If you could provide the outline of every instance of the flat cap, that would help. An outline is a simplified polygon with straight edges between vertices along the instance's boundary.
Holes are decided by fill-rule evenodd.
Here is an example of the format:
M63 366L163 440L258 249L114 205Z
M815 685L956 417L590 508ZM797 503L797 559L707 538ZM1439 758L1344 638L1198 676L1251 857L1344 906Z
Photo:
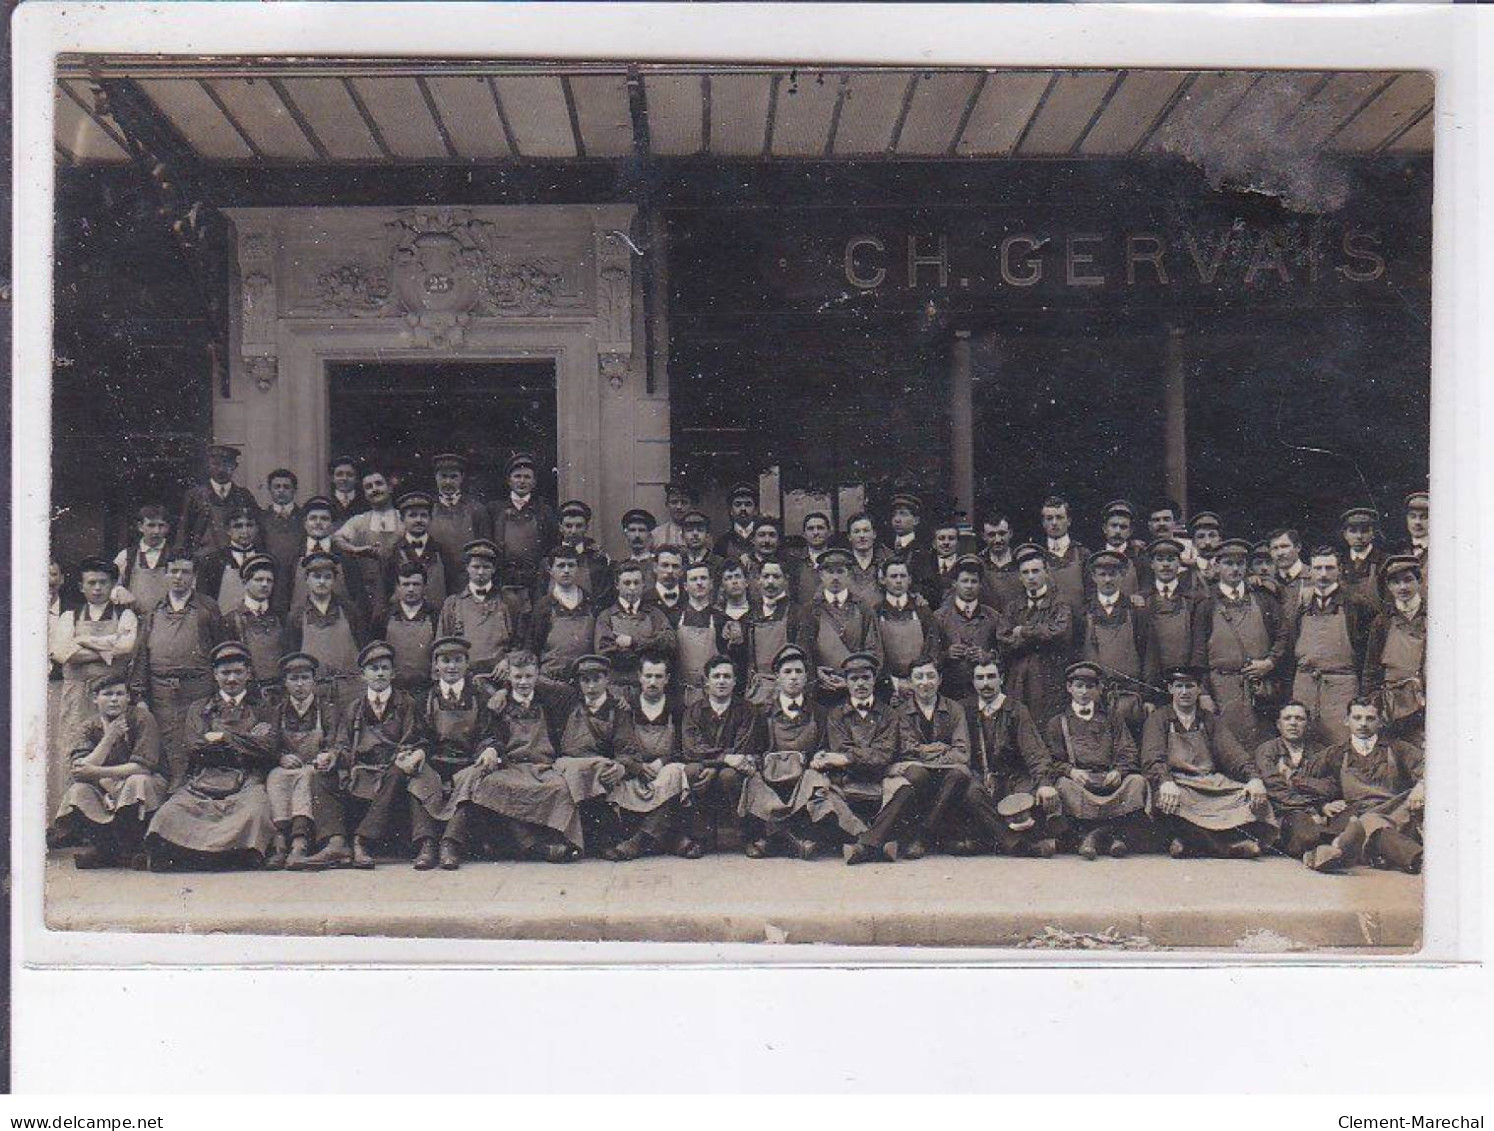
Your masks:
M890 508L893 510L905 508L916 514L921 513L922 507L921 499L915 494L908 492L900 492L892 496L890 500Z
M604 655L592 653L584 655L578 658L575 664L577 675L591 673L609 674L612 668L611 660Z
M803 648L795 644L786 644L775 654L772 660L772 667L775 673L781 669L784 664L797 660L808 666L809 660L808 655Z
M572 499L562 503L558 512L559 517L580 516L590 523L593 513L591 507L582 500Z
M879 670L879 663L877 658L873 653L865 651L857 651L849 654L843 659L840 666L843 673L849 673L854 670L867 670L874 674Z
M88 682L89 693L95 695L111 687L122 685L128 687L129 681L129 672L121 667L104 673L94 678Z
M1219 529L1222 524L1217 513L1210 511L1199 511L1191 518L1188 524L1190 530L1196 531L1200 529Z
M532 469L537 469L537 462L535 457L532 453L524 451L514 453L505 463L505 474L510 474L515 470L526 467Z
M658 523L654 515L649 511L643 508L633 508L626 511L622 516L620 525L625 528L635 523L641 523L651 530L657 527Z
M432 458L433 470L465 470L469 464L466 456L455 452L444 452L435 454Z
M241 661L252 665L252 655L245 645L237 641L224 641L216 646L210 653L210 663L214 668L228 663Z
M1343 525L1348 525L1352 523L1365 523L1374 524L1379 522L1379 514L1374 508L1366 506L1356 506L1344 511L1340 516L1340 520Z
M278 660L277 667L282 676L293 670L307 670L314 673L320 668L320 662L315 656L303 651L296 651L284 655Z
M854 562L854 558L850 550L837 546L831 546L821 553L818 564L819 569L823 569L833 566L840 566L849 568Z
M1181 556L1185 547L1178 539L1170 537L1162 537L1153 540L1147 547L1148 554L1153 557L1157 556L1159 552L1164 553L1170 553Z
M1135 519L1135 509L1131 503L1123 499L1117 499L1106 503L1102 511L1102 518L1107 518L1115 514L1122 514L1129 518Z
M1248 559L1251 553L1251 545L1248 540L1241 538L1229 538L1220 543L1216 551L1216 558L1222 558L1228 555L1235 554Z
M1396 554L1386 558L1383 564L1381 572L1384 578L1389 578L1405 572L1415 572L1421 574L1423 567L1421 561L1413 555L1407 554Z
M381 640L376 640L365 646L359 653L357 659L358 668L362 668L380 660L386 659L392 661L396 658L393 648L386 642Z
M494 542L488 539L476 539L463 544L462 553L464 558L479 557L497 561L499 554L498 548Z
M397 502L397 509L401 512L412 509L430 509L434 506L432 496L427 492L419 490L402 493Z
M1102 675L1101 670L1097 664L1089 661L1078 661L1067 666L1065 670L1065 680L1073 680L1079 678L1089 678L1097 682L1101 681Z
M278 564L272 556L262 553L254 553L247 557L239 569L240 577L245 580L249 579L253 574L263 571L268 571L273 574L278 574L279 570Z
M757 502L759 495L758 488L752 484L743 482L733 485L730 489L728 496L728 501L733 502L742 497Z
M435 657L447 652L459 652L466 654L470 652L471 644L466 638L456 635L445 635L434 640L431 646L431 656Z
M1014 551L1014 563L1020 565L1026 561L1036 558L1047 561L1047 551L1042 547L1034 543L1024 543Z
M303 556L300 561L302 571L308 573L319 568L335 571L337 567L337 560L332 553L322 550L316 550Z
M1103 549L1092 554L1089 558L1087 564L1088 569L1092 571L1100 567L1106 566L1123 569L1127 563L1123 555L1113 550Z

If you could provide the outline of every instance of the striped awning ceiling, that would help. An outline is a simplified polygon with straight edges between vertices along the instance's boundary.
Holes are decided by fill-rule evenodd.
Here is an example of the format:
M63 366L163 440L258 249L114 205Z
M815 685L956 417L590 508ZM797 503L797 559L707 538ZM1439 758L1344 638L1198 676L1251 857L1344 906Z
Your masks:
M1204 137L1289 149L1356 154L1431 150L1433 78L1425 73L1118 70L963 70L525 66L485 63L288 60L244 62L61 59L56 97L56 143L59 159L72 163L124 162L121 125L96 106L94 82L112 79L135 83L163 122L205 163L243 166L615 159L637 153L666 158L918 160L973 158L1109 158L1167 153Z

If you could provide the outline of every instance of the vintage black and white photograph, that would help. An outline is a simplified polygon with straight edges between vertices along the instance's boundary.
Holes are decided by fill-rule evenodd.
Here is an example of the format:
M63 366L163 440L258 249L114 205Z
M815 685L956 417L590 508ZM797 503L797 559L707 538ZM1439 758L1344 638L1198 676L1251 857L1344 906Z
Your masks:
M28 816L46 826L45 923L51 931L278 935L291 962L300 936L1001 948L1026 951L1413 954L1423 942L1423 811L1436 805L1437 748L1427 745L1434 77L1424 71L985 68L434 58L69 54L56 60L49 601L47 718Z

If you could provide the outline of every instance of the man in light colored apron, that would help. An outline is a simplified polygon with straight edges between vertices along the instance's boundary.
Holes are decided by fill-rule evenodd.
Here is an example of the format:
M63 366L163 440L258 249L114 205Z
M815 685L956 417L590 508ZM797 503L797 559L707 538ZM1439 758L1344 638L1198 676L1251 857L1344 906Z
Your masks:
M1080 654L1082 659L1098 667L1106 685L1104 712L1121 720L1130 729L1133 740L1139 735L1143 717L1145 657L1150 631L1144 597L1133 599L1125 594L1122 585L1128 563L1126 556L1106 547L1089 558L1092 591L1085 606L1081 626Z
M259 530L257 509L233 508L226 518L228 541L226 545L199 553L196 563L195 576L198 590L213 599L224 613L237 607L243 595L242 567L249 558L260 551L258 544Z
M169 522L165 508L159 504L152 503L140 506L137 524L139 539L136 546L122 550L115 556L114 563L119 572L118 586L110 595L115 604L130 605L138 617L144 618L165 595L167 590L166 561L169 551L168 544Z
M1363 681L1364 695L1379 703L1386 736L1401 739L1416 745L1424 745L1426 692L1425 669L1427 618L1422 579L1423 566L1417 558L1409 554L1387 557L1381 574L1390 599L1371 625L1366 650Z
M333 533L333 550L349 561L348 580L350 593L366 620L378 622L386 606L386 596L383 592L384 565L403 533L403 523L393 501L389 477L380 467L366 467L359 482L369 509L350 518Z
M298 871L346 866L352 861L339 791L336 739L341 717L333 697L317 693L317 658L301 651L282 656L279 665L283 692L275 709L280 736L277 764L267 775L266 788L277 838L266 861L266 869Z
M893 702L898 702L912 692L909 676L913 663L927 654L940 654L941 641L940 630L933 613L921 596L912 592L913 577L911 565L900 556L889 560L882 568L883 600L876 606L875 613L882 654L881 680Z
M1049 582L1053 587L1056 598L1074 608L1082 607L1087 579L1086 574L1086 562L1089 555L1088 549L1072 538L1070 532L1072 523L1070 506L1065 497L1054 495L1044 499L1041 510L1041 521L1045 536L1044 551L1049 569Z
M1144 727L1141 748L1142 769L1153 789L1158 813L1167 820L1162 823L1172 838L1168 852L1176 858L1199 854L1240 859L1255 859L1261 851L1258 839L1275 840L1277 823L1254 761L1225 724L1201 710L1202 672L1185 664L1166 673L1171 703L1151 713Z
M367 638L366 624L356 606L338 597L334 591L336 560L330 553L316 552L305 556L300 565L307 581L307 601L292 613L286 631L286 652L304 651L314 656L319 662L319 682L344 710L362 694L363 684L358 655Z
M776 691L776 682L773 665L774 659L785 645L798 638L800 618L789 591L789 582L785 564L780 560L764 561L759 578L759 592L751 598L752 610L748 619L748 666L742 675L746 701L760 708L771 701Z
M862 602L850 591L849 582L853 561L852 555L842 548L832 547L821 556L821 591L802 612L797 643L809 657L815 676L815 685L821 705L839 704L845 698L845 681L839 670L849 653L865 651L881 658L881 643L873 606Z
M286 620L275 608L273 597L277 582L278 567L274 558L267 554L258 553L249 555L239 568L243 594L237 605L223 610L226 639L237 640L248 648L252 657L254 687L265 693L277 691L281 682L279 662L284 650Z
M642 563L625 559L614 568L616 601L597 616L594 637L595 652L610 658L612 665L612 680L615 688L637 689L642 656L649 651L658 650L673 654L675 646L674 629L664 611L644 602L644 571Z
M674 631L676 642L675 677L682 704L687 708L704 696L705 664L721 651L720 631L722 615L713 603L713 581L710 566L698 563L685 569L686 602L676 621Z
M462 548L473 540L491 537L491 517L486 506L465 489L467 458L459 453L445 452L432 456L433 472L437 491L432 510L429 532L442 556L448 593L460 591L467 583L462 571Z
M1376 614L1374 608L1341 584L1341 553L1336 547L1324 546L1314 550L1310 558L1311 588L1304 590L1293 616L1292 633L1296 672L1291 696L1307 705L1319 737L1329 745L1347 741L1347 704L1357 696L1370 624Z
M502 658L523 636L524 626L516 624L495 580L498 549L492 541L478 538L463 547L464 570L469 582L466 589L447 598L441 609L439 630L441 635L461 636L471 643L471 660L474 670L480 673L490 672Z
M1160 685L1166 671L1173 667L1191 664L1194 620L1197 600L1182 572L1183 545L1175 538L1164 537L1153 540L1148 549L1150 583L1144 593L1148 635L1144 656L1144 682L1152 688ZM1154 705L1165 702L1167 697L1161 694Z
M587 594L576 582L579 559L574 547L558 545L549 553L550 585L544 596L535 602L531 630L531 649L539 656L542 674L549 679L568 682L575 676L578 658L591 652L595 633L596 610Z
M440 610L428 600L424 566L418 561L406 561L399 566L390 609L379 635L395 652L395 686L417 696L429 688L432 678L432 647L439 633Z

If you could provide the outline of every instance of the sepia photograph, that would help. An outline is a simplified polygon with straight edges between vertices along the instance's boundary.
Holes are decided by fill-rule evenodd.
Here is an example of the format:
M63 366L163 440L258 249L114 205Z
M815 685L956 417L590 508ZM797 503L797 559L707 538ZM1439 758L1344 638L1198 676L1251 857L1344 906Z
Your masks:
M1002 67L477 58L68 53L55 59L51 401L50 555L44 727L23 741L31 768L21 821L45 830L44 921L49 932L278 936L286 962L306 936L893 947L905 957L969 947L1059 954L1414 955L1424 942L1423 815L1440 801L1428 713L1434 75L1421 70Z

